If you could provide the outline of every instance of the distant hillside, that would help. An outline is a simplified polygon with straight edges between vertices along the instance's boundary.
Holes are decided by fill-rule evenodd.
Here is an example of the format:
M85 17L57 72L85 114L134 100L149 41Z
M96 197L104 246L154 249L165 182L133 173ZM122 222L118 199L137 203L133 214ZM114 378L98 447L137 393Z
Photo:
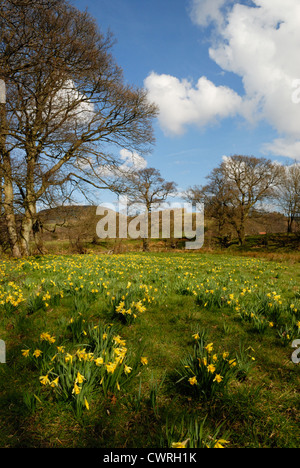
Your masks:
M88 205L73 205L71 206L61 206L50 209L46 209L39 212L39 216L43 223L48 224L61 224L67 221L72 221L76 220L76 222L83 218L87 216L94 216L96 212L97 207Z
M76 205L72 206L62 206L51 209L43 210L38 214L43 227L42 234L43 241L70 241L93 242L95 243L99 241L96 231L96 227L101 218L97 213L97 207L88 205ZM246 232L247 236L252 236L270 234L279 234L286 233L287 227L287 223L286 219L282 214L276 213L272 213L262 214L257 212L247 221ZM211 218L205 218L205 224L206 242L211 243L218 235L217 223ZM175 219L182 216L181 210L175 210L171 218L171 233L172 233ZM232 240L236 237L233 228L228 228L228 237ZM117 224L118 226L119 214L109 210L111 216L117 215ZM160 235L161 233L161 219L160 221ZM117 238L119 233L117 228ZM128 221L132 220L129 216Z
M119 253L142 250L142 239L119 238L118 226L119 222L119 214L109 209L110 215L113 219L117 215L117 239L100 239L97 234L97 223L101 220L101 216L97 215L97 207L88 205L76 205L72 206L64 206L43 210L38 213L38 219L35 223L31 239L32 240L31 249L32 254L46 254L93 253ZM233 253L234 252L257 255L264 253L280 255L286 253L290 255L298 255L300 250L300 226L298 222L298 232L293 235L287 235L287 219L279 213L270 213L264 214L257 212L247 221L246 232L246 243L242 248L238 243L236 234L232 226L228 226L221 237L218 231L218 224L216 219L205 217L205 230L204 245L202 250L217 251L227 249ZM183 250L188 239L179 235L174 235L173 229L174 221L182 217L181 209L177 209L170 217L170 227L171 235L162 235L161 214L160 215L159 226L155 225L160 235L149 240L150 250L156 251ZM6 228L3 222L0 226L0 252L9 251ZM189 216L195 226L195 217L190 212ZM166 210L163 215L169 215ZM129 217L128 222L134 219Z
M134 218L130 216L127 217L114 211L104 208L109 213L101 216L97 214L97 206L78 205L80 206L66 206L40 211L39 216L43 229L43 234L44 240L64 240L79 236L83 239L89 241L93 240L96 241L97 236L96 229L97 223L105 216L108 221L112 220L116 215L117 225L117 237L119 237L119 216L129 223ZM182 216L182 209L175 209L174 214L170 214L170 229L172 234L174 225L181 225L180 219ZM194 218L192 214L186 213L185 216L186 221L190 221ZM160 214L159 223L160 234L161 236L161 216ZM166 216L168 210L164 210L164 216ZM174 221L180 221L177 223Z

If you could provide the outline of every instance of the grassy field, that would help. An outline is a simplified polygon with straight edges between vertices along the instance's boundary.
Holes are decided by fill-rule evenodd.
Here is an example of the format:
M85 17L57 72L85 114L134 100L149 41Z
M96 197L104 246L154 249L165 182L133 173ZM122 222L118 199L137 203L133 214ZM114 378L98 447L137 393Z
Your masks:
M300 408L299 401L300 367L292 362L292 341L300 338L300 263L271 262L259 258L174 252L162 254L43 256L14 261L6 259L0 260L0 338L6 342L6 364L0 364L0 447L30 447L165 448L175 447L200 448L212 447L247 448L296 448L300 446L299 423Z

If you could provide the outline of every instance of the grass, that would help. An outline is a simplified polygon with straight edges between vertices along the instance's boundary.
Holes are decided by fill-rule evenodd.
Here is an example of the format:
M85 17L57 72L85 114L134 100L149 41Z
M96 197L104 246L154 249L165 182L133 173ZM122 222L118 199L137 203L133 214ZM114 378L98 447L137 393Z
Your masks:
M299 264L226 255L175 253L108 255L39 256L17 261L0 259L0 338L6 342L7 351L6 364L0 364L0 421L0 447L28 447L167 448L178 442L190 448L214 447L226 440L224 446L234 448L299 448L299 366L291 361L293 339L299 339L300 313ZM33 352L38 349L44 353L34 358ZM47 377L50 382L44 385L40 377ZM222 385L218 386L217 371L222 379Z

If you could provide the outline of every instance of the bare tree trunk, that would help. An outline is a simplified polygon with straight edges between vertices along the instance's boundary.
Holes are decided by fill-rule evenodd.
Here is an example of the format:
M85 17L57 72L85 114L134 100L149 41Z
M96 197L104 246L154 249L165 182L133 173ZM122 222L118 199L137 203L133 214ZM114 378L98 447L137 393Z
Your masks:
M239 242L242 247L245 243L245 224L247 216L245 213L243 207L241 213L241 214L239 222L238 233Z
M146 227L147 232L145 233L144 233L146 237L143 238L143 251L146 252L150 251L149 242L150 236L151 238L151 205L148 201L146 204L146 210L145 217L147 218Z
M6 117L6 107L5 102L0 102L0 149L1 165L3 180L3 207L4 217L7 227L11 252L14 257L22 257L18 243L18 238L17 227L13 204L14 200L12 177L12 172L10 156L6 149L7 120Z
M4 196L4 200L3 202L5 219L9 238L9 242L11 250L12 255L15 257L21 257L21 253L18 242L18 236L16 220L13 207L13 198L14 200L13 192L13 188L11 178L5 177L3 190ZM9 162L5 160L4 167L10 166Z
M148 238L144 238L143 241L143 250L144 252L148 252L150 250L149 247L149 242Z
M293 232L293 221L291 217L289 215L288 220L287 233L290 234L294 233Z
M30 236L32 229L36 216L36 198L34 186L34 174L36 162L36 156L34 148L34 143L35 142L31 141L28 147L27 152L27 165L26 188L26 194L24 202L25 209L25 213L22 222L20 240L21 251L23 256L27 256L30 255Z
M32 230L33 224L33 214L35 211L35 207L31 207L31 209L26 210L25 215L22 221L20 245L22 254L23 256L27 256L30 255L30 235Z
M245 243L245 226L242 224L241 224L238 230L238 237L240 245L243 246Z
M233 211L232 216L230 222L234 227L236 231L238 237L239 243L242 247L245 243L245 236L246 238L245 231L245 226L246 220L248 217L248 212L245 213L243 207L239 213L234 213Z

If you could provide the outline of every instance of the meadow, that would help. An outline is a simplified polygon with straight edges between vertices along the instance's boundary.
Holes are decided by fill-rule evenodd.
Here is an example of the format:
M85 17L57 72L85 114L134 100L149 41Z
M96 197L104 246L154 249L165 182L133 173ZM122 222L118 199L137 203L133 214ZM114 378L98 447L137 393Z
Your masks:
M300 263L275 262L257 258L201 253L175 253L135 253L124 255L60 255L36 256L20 260L0 259L0 338L6 342L6 363L0 365L0 446L11 448L25 447L44 448L65 447L134 448L296 448L300 446L299 427L300 406L299 401L300 367L292 361L292 341L300 338Z

